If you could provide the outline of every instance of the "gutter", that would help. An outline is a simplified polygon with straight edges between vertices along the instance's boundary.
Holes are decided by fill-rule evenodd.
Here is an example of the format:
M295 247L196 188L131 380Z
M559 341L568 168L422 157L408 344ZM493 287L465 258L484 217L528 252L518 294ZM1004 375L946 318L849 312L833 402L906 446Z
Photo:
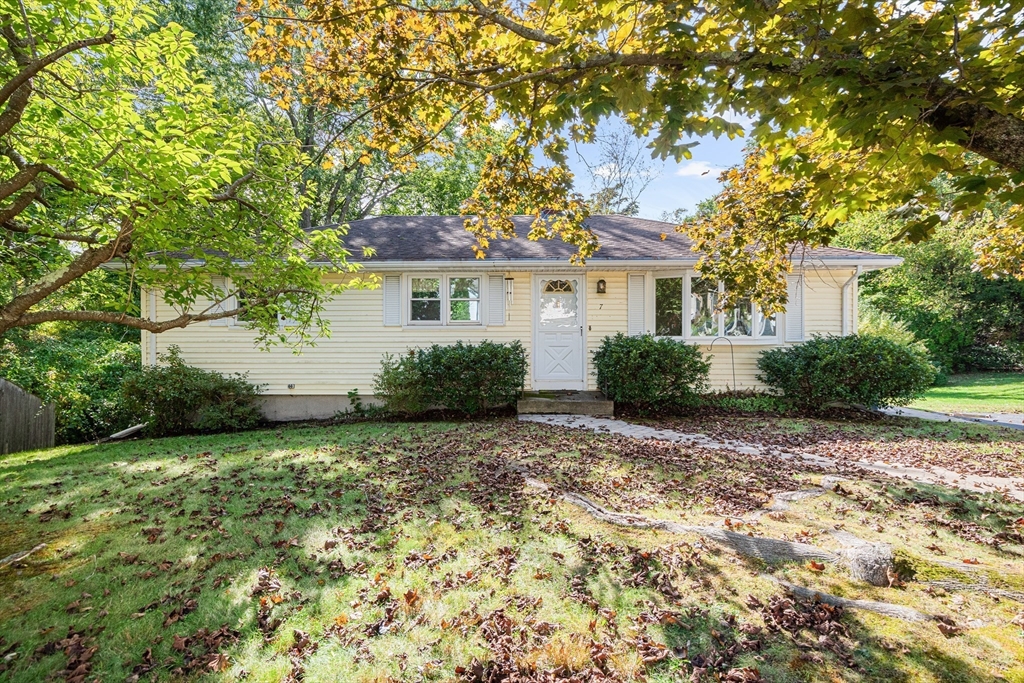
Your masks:
M842 300L841 308L842 316L842 321L841 328L843 337L851 334L851 327L855 317L854 314L857 308L856 301L851 304L850 298L848 293L850 288L857 282L862 272L862 265L857 265L854 273L842 286L841 292Z
M368 272L383 271L432 271L447 270L476 271L528 271L536 269L556 269L575 272L580 266L571 265L566 258L552 259L512 259L487 258L483 259L448 260L409 260L351 261ZM694 259L635 259L627 260L605 259L590 259L582 269L591 271L685 269L692 269L698 261ZM898 257L883 258L855 258L817 259L812 263L800 263L799 268L804 271L840 267L855 267L861 272L895 267L903 263L903 259ZM183 259L183 266L195 268L206 266L206 261L202 259ZM108 270L121 270L125 268L125 263L111 261L100 266ZM249 262L237 261L236 266L245 267ZM327 266L326 263L312 261L311 265Z

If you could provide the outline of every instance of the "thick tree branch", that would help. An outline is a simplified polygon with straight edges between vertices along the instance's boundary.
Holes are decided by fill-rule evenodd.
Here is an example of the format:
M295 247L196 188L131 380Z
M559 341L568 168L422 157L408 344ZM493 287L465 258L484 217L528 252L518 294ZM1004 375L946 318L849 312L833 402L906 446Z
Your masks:
M39 59L31 61L17 74L0 89L0 104L7 102L17 90L27 83L36 75L43 70L68 54L93 46L112 43L116 37L111 31L102 36L75 41L56 50Z
M9 99L5 108L0 115L0 137L5 136L20 122L23 113L32 93L32 87L31 80L16 90Z
M963 147L1003 166L1018 171L1024 171L1024 120L995 110L985 105L971 100L975 97L967 92L941 84L932 89L936 103L921 119L939 131L951 128L962 130L967 137L959 142Z
M63 241L72 241L87 244L99 244L100 240L93 236L59 232L55 232L33 231L26 226L10 221L0 224L0 227L9 231Z
M13 327L18 326L17 321L31 308L66 285L114 258L125 256L131 249L131 233L133 229L133 221L125 219L117 237L104 245L86 249L67 265L44 276L19 293L0 309L0 334Z
M40 173L46 173L56 178L68 191L77 188L74 182L49 165L45 164L31 164L21 170L9 179L0 183L0 201L4 200L16 192L21 190L36 179Z
M183 314L169 320L157 322L121 313L102 311L76 311L58 310L23 313L8 328L29 326L51 321L96 322L117 324L154 333L159 333L172 329L185 327L190 324L207 321L212 321L237 316L246 309L240 307L226 311L219 311L215 313ZM0 326L0 331L6 329Z
M5 225L14 219L34 201L39 197L38 190L34 189L24 191L17 195L12 203L0 210L0 224Z
M525 26L508 18L483 4L480 0L469 0L470 4L485 18L499 25L524 39L556 46L561 43L562 39L540 30Z

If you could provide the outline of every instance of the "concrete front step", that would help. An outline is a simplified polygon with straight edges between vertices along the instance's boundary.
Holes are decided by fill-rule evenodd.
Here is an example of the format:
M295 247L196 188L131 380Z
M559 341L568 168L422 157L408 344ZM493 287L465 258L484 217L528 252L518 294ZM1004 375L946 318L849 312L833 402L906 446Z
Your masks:
M614 416L614 402L600 397L577 395L568 396L554 396L550 397L536 396L525 396L517 402L517 410L519 414L555 414L601 416Z

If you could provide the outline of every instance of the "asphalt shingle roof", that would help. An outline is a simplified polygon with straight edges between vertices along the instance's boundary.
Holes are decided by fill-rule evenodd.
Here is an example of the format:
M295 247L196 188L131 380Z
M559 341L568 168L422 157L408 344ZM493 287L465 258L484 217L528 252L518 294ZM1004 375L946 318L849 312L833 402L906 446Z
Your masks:
M465 216L380 216L350 222L349 234L342 240L353 253L353 259L369 263L384 261L471 261L476 259L472 247L476 238L464 228ZM660 261L695 260L698 255L691 250L692 241L674 230L675 224L621 215L596 215L588 218L586 224L598 237L601 249L587 261L645 260ZM558 239L534 241L526 239L533 216L514 216L517 238L492 240L486 256L491 260L568 260L576 249ZM832 247L799 250L793 259L818 260L868 260L891 259L898 263L898 258L861 251ZM375 257L363 258L359 252L366 246L376 249Z

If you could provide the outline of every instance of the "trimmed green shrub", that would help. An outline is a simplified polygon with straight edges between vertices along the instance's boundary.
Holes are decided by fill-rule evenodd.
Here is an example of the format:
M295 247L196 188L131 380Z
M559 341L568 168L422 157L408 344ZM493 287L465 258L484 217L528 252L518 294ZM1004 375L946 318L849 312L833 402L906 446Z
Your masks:
M721 411L729 413L743 413L774 414L780 415L792 410L792 406L782 397L773 394L763 393L740 394L736 393L713 393L701 395L701 408Z
M905 405L921 395L935 381L936 371L925 353L883 337L863 335L816 337L800 345L768 350L762 353L758 361L758 379L779 392L798 407L809 410L819 410L835 403L880 407Z
M699 402L701 393L707 390L710 364L697 347L667 338L656 338L650 335L628 336L620 333L612 337L605 337L593 358L599 388L609 399L632 408L644 415L694 407Z
M506 344L483 341L476 345L460 342L447 346L435 344L426 349L413 350L407 355L397 359L389 355L384 356L380 373L374 379L375 392L383 401L390 412L403 415L417 414L433 405L469 416L481 415L491 409L513 403L523 389L527 370L526 353L519 340Z
M261 420L258 403L261 388L249 383L244 375L227 376L186 365L181 358L178 347L170 346L167 354L159 356L162 364L143 368L125 379L122 389L127 407L140 422L147 422L146 435L163 436L243 430L256 426Z
M430 401L451 410L467 415L479 415L493 408L514 403L523 388L527 370L526 352L518 340L507 344L485 341L475 345L461 342L446 346L436 345L417 351L417 366L423 377Z
M410 351L407 355L396 357L389 353L383 357L380 371L374 378L374 393L383 400L387 411L395 415L408 416L424 412L428 407L426 387L422 373L420 372L415 351Z

